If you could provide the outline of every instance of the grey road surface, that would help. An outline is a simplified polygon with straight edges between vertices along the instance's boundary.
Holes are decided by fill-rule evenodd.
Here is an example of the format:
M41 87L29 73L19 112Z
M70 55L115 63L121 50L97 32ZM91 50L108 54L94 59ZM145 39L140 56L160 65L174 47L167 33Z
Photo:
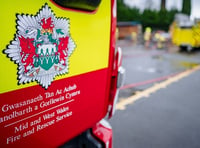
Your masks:
M110 121L113 128L113 136L114 148L200 148L200 75L200 71L196 69L196 71L181 79L180 80L169 85L165 88L160 89L147 97L143 97L131 104L127 105L124 110L117 110L114 116ZM189 53L168 52L168 50L146 50L139 46L123 46L124 58L123 64L126 68L127 74L125 85L132 84L167 75L184 71L188 69L191 69L200 63L200 56L199 52L192 53L188 54ZM153 86L155 83L145 84L143 85L139 85L135 87L121 90L120 95L120 99L125 99L129 96L134 96L134 92L138 90L142 91ZM160 82L154 82L159 84Z

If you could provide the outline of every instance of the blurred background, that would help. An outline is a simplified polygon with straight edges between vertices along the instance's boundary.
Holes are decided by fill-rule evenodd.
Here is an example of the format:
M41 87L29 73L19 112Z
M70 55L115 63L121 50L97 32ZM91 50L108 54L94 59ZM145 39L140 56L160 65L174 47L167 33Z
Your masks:
M119 97L116 107L116 113L110 121L113 128L114 148L199 148L200 146L200 95L199 91L200 87L200 13L200 0L117 0L117 46L121 48L123 53L123 66L126 70L126 74L124 82L124 86L120 88Z
M200 1L198 0L179 0L175 1L171 0L139 0L141 1L135 0L117 0L117 15L118 39L125 39L129 38L136 42L138 41L140 42L144 41L145 42L156 41L160 49L164 42L170 43L168 42L170 41L182 49L186 49L187 51L191 51L192 49L200 46L200 36L199 38L200 30L200 9L199 11ZM150 43L146 43L146 47L149 46Z

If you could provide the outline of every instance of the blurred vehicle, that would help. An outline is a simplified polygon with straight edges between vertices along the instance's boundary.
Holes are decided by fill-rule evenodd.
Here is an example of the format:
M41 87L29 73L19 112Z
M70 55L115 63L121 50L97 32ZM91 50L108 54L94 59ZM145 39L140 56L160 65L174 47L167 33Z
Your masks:
M199 23L195 23L190 20L189 16L188 16L184 14L176 14L174 22L172 24L170 29L172 37L172 41L175 45L179 46L181 50L184 50L191 51L193 48L200 47L200 27Z
M101 147L112 148L112 128L105 119L111 118L114 112L118 93L118 89L122 83L124 70L121 66L121 60L122 54L120 49L116 49L115 45L116 35L116 1L98 0L32 0L28 1L24 0L17 1L2 1L0 8L1 13L0 34L1 40L0 47L1 51L0 56L1 68L0 79L0 131L1 135L0 142L1 147L20 147L39 148L43 147L47 148L52 147L85 147L90 148Z

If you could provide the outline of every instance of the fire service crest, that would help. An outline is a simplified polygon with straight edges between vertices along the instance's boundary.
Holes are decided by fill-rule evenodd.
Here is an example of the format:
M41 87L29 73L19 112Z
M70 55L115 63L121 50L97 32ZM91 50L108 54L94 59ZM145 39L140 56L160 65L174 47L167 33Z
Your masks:
M70 23L68 18L62 18L56 17L50 7L46 3L39 11L36 15L27 15L21 14L23 15L18 14L16 24L17 22L17 31L14 38L7 47L4 51L11 60L18 64L18 80L19 84L32 82L33 81L37 81L40 85L46 89L49 87L56 76L68 73L69 69L69 57L73 52L76 46L73 40L70 35Z

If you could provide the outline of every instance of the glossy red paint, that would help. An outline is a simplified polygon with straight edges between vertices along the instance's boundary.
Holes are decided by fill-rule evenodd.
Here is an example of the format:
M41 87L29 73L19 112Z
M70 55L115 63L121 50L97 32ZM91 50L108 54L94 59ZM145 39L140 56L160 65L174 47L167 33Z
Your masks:
M112 129L108 122L105 120L101 120L100 122L96 124L92 130L93 133L98 139L99 140L104 143L104 147L107 148L112 148Z
M112 0L112 7L111 29L110 47L110 63L111 73L108 75L111 75L111 78L110 83L111 81L110 90L109 88L110 92L108 110L108 118L111 118L113 115L115 108L116 99L118 98L118 90L117 86L118 82L118 77L119 69L122 63L122 55L121 50L120 48L116 48L116 20L117 22L116 13L116 0Z
M46 90L40 86L35 86L2 94L0 94L0 102L1 106L0 119L0 130L3 134L1 136L0 145L3 147L34 147L38 146L43 147L56 147L69 140L89 128L103 118L108 110L104 108L107 104L107 99L105 98L107 91L105 87L107 84L108 74L108 69L102 69L88 73L64 79L58 80L53 82L50 87Z
M103 142L111 148L112 146L112 129L105 126L102 122L98 123L97 122L104 118L108 112L108 106L114 107L113 106L117 88L117 76L119 59L119 55L115 53L116 14L116 0L111 0L111 10L110 39L110 48L108 69L106 68L75 76L68 78L57 80L52 82L47 91L39 85L25 88L1 94L0 95L1 112L0 113L0 131L4 134L1 134L0 143L2 147L44 147L57 147L95 125L92 132Z

